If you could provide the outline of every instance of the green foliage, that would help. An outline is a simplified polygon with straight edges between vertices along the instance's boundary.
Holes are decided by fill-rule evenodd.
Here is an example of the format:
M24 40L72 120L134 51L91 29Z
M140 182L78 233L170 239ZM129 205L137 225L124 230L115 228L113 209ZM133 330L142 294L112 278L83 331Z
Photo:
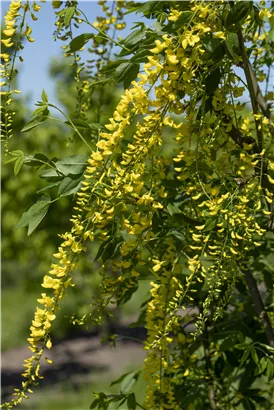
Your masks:
M47 213L51 202L51 199L49 195L45 194L43 195L42 195L38 202L31 206L31 208L26 212L25 212L20 220L17 225L17 228L21 228L27 226L28 226L28 235L29 235L33 232L43 219Z

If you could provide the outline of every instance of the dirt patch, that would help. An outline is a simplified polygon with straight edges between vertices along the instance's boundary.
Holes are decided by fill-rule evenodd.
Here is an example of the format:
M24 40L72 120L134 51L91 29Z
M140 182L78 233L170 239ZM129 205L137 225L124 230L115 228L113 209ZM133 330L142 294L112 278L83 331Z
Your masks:
M129 329L125 327L116 332L123 339L117 341L115 348L106 343L102 345L100 336L95 334L77 337L72 340L63 340L53 345L52 349L46 351L44 355L53 361L53 364L49 364L43 359L41 363L41 373L44 377L40 384L41 388L69 380L76 385L90 380L95 374L101 378L108 377L112 374L118 375L133 363L143 362L145 355L142 343L145 337L144 329ZM29 348L25 347L8 350L2 353L2 378L1 382L2 386L2 398L5 400L9 397L15 387L20 387L22 378L21 376L23 360L30 356ZM127 340L127 338L133 338L136 340ZM140 340L139 344L136 339Z

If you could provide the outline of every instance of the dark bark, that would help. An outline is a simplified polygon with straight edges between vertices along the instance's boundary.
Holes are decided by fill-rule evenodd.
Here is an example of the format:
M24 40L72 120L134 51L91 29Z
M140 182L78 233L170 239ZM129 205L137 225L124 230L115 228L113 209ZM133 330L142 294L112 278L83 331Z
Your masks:
M266 336L268 343L271 347L274 347L274 333L269 317L267 313L260 293L257 284L257 282L253 276L252 273L247 270L244 270L244 275L247 285L250 297L251 297L255 308L256 313L261 322L261 323L264 328Z
M209 340L208 335L207 324L205 324L204 333L204 346L205 358L207 375L209 379L208 388L208 394L210 409L213 410L217 410L216 398L215 397L216 395L213 380L212 374L213 372L212 365L210 357Z

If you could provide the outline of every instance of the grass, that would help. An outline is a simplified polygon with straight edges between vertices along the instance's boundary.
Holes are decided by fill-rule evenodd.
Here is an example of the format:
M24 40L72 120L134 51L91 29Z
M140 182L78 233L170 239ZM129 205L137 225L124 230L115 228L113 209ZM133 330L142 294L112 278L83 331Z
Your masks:
M119 394L119 385L110 386L111 381L115 380L125 373L134 371L142 366L142 363L136 363L136 359L124 356L123 362L119 362L111 372L107 371L103 373L93 373L87 374L83 382L76 383L73 374L69 374L65 380L50 386L48 384L43 387L43 380L40 386L34 387L34 393L30 395L30 399L23 402L19 407L23 410L80 410L89 409L90 405L94 399L93 392L102 392L106 394ZM3 288L1 304L2 310L2 351L27 345L26 340L29 334L29 328L37 304L36 300L39 295L38 291L28 292L21 288ZM130 301L125 305L121 309L123 317L131 316L140 311L140 306L145 299L149 288L149 281L141 281L139 288ZM145 384L140 375L140 378L132 390L136 394L136 398L139 403L142 403L145 389ZM118 403L113 403L108 410L113 410L117 408ZM120 409L127 410L126 402ZM62 309L59 316L64 316L64 310ZM70 299L66 302L73 303L74 301ZM61 327L65 324L61 321ZM68 323L70 319L65 319Z
M36 300L38 295L34 293L27 292L23 289L19 288L3 288L1 294L1 347L3 351L16 347L18 347L26 345L26 339L29 334L29 329L35 308L37 304Z
M2 327L1 337L2 351L17 347L23 346L27 344L26 340L29 335L29 329L37 304L37 299L40 295L38 291L28 292L22 288L15 287L13 288L3 288L1 295L1 329ZM77 303L72 294L70 294L63 304L61 309L54 324L53 331L54 336L62 339L71 328L69 318L65 317L70 315L70 311L73 311L73 304ZM140 282L138 290L133 295L130 301L121 307L121 315L125 318L136 314L136 312L140 312L140 306L146 298L149 290L149 280L145 280Z
M113 373L106 376L93 375L93 377L96 381L91 381L77 386L71 382L68 381L58 385L42 388L36 387L34 393L30 396L30 400L25 400L20 407L25 410L85 410L89 408L94 399L93 392L102 392L106 394L119 394L119 385L110 386L110 383L122 374ZM138 402L141 404L144 398L145 386L144 380L141 377L130 392L134 392ZM134 365L119 370L120 372L125 373L136 370L140 366ZM113 410L117 408L118 403L114 403L109 406L108 410ZM126 404L118 409L122 410L128 410ZM122 365L119 363L118 367Z

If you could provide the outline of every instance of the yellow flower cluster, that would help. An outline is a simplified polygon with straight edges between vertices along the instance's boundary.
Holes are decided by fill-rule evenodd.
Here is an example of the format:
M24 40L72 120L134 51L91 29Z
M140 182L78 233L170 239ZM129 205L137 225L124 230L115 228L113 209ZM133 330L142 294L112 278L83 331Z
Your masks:
M103 15L96 17L96 20L92 23L89 22L76 1L73 5L73 8L70 3L63 3L63 9L56 12L56 20L55 25L57 29L55 33L56 38L62 41L72 41L75 37L73 28L81 24L86 23L92 26L96 31L89 40L87 50L90 54L90 58L85 63L81 61L81 53L84 49L84 47L72 53L67 53L67 45L62 46L65 51L65 56L73 57L73 62L71 65L75 71L74 79L76 84L77 94L77 101L75 115L86 120L87 113L91 104L91 96L94 90L94 82L98 79L99 71L102 65L108 62L113 44L112 36L109 32L123 29L126 25L123 21L125 1L114 1L110 7L106 0L97 1L101 8ZM66 9L70 16L70 25L66 24ZM98 122L100 122L100 105L98 107ZM98 46L98 31L100 35L100 46ZM61 1L59 5L53 5L54 8L58 8L62 5ZM102 88L99 93L102 98ZM86 71L84 76L82 73Z
M8 141L12 136L12 118L14 114L10 107L12 103L12 93L19 94L20 90L12 89L12 81L15 71L15 64L18 51L23 48L21 36L24 36L29 42L33 42L34 40L31 36L32 29L30 27L26 22L27 13L30 12L32 20L38 20L34 13L40 10L41 6L34 2L30 3L29 1L22 3L21 0L17 1L11 0L9 9L4 17L5 21L5 28L2 33L7 37L0 40L4 47L8 49L7 51L1 53L1 58L4 64L1 64L1 77L4 81L1 82L1 88L5 87L4 91L1 91L1 94L4 98L4 103L2 104L3 118L1 126L2 133L1 138L4 143L6 154L8 151ZM18 60L23 61L23 59L20 55ZM33 11L31 13L31 6Z
M5 29L3 30L3 34L8 38L6 39L2 39L1 41L4 46L8 48L14 46L14 42L12 40L15 34L16 30L16 22L18 15L19 17L19 12L21 5L21 0L17 1L11 1L10 7L8 11L4 17L5 23ZM1 58L3 58L5 62L9 61L9 55L5 55L1 54Z
M159 275L159 282L151 282L151 298L148 304L146 312L146 328L148 333L144 348L148 351L145 361L144 376L147 385L146 396L144 404L146 409L151 410L156 408L180 410L180 406L176 403L174 389L180 382L180 377L174 377L177 370L178 362L173 360L170 350L174 338L180 329L178 311L183 294L183 289L181 284L174 273L178 260L173 239L170 238L160 245L161 256L162 260L156 258L152 260L153 264L152 270Z
M15 389L14 396L17 396L9 403L4 403L5 408L11 408L19 404L23 399L28 397L26 393L32 393L30 386L38 380L43 378L40 374L40 361L45 348L50 349L52 345L49 333L52 326L52 321L56 318L55 314L59 307L59 304L64 295L66 288L73 285L70 273L75 267L75 253L79 252L80 245L78 243L77 252L74 248L75 240L70 234L64 235L65 240L59 248L59 252L54 255L59 260L59 264L52 264L49 275L45 275L42 285L45 289L52 290L53 293L52 297L42 292L41 298L37 299L38 303L44 306L41 308L37 307L30 329L30 336L28 339L29 345L29 349L33 352L33 356L25 360L24 366L26 369L22 375L26 380L22 382L22 389ZM67 247L71 248L72 252L63 249ZM50 359L45 358L48 363L53 363Z
M16 90L12 90L11 85L11 81L14 70L14 65L16 50L12 53L7 51L1 53L1 58L4 64L1 64L1 77L3 80L1 83L1 94L5 99L3 104L2 102L2 111L3 117L1 125L1 131L2 133L1 138L4 143L6 154L8 151L8 141L12 135L12 130L11 128L13 112L9 109L12 102L12 93L19 93L20 91ZM12 47L16 47L15 40L16 31L17 25L17 21L20 15L19 13L21 6L21 1L11 1L10 7L4 18L5 20L5 29L2 31L6 38L2 38L1 42L4 47L8 49Z

